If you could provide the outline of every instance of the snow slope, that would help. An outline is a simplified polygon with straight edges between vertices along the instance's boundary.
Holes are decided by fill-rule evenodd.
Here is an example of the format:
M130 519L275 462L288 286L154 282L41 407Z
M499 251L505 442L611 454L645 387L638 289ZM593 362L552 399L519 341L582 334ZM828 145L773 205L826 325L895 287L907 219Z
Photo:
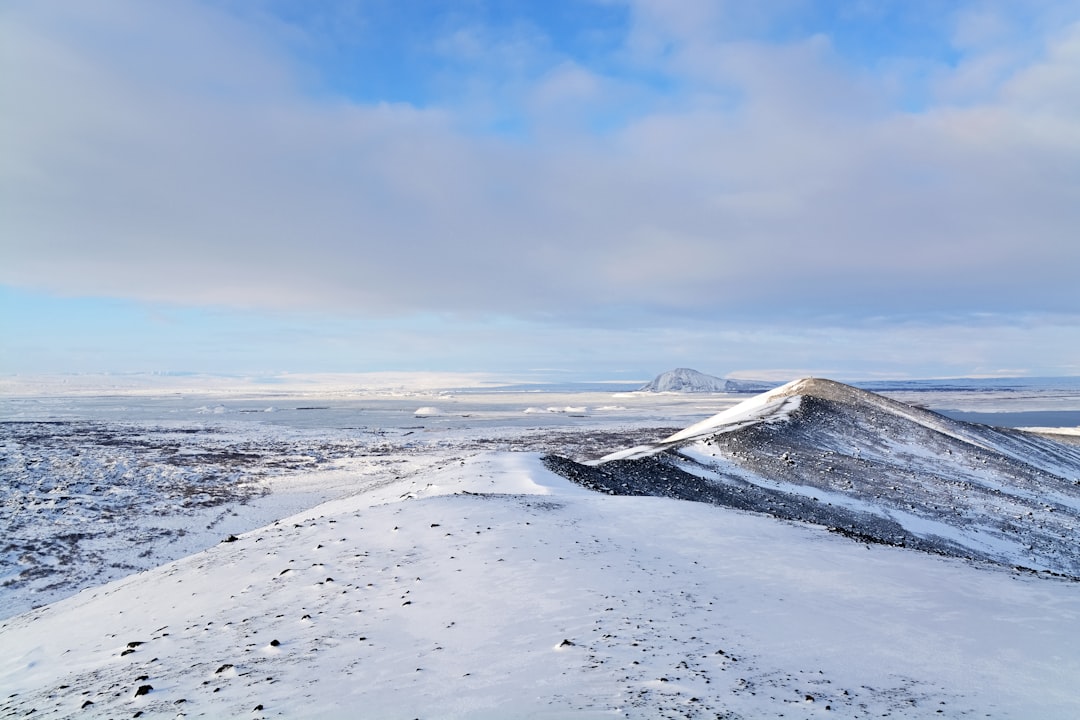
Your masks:
M883 546L864 547L818 529L702 504L652 497L614 497L589 493L546 471L535 453L493 453L446 465L409 493L390 486L326 504L193 555L0 623L0 717L155 717L484 718L729 718L906 717L1075 718L1080 710L1080 590L1076 584L1027 576Z
M690 426L668 437L660 443L639 446L614 452L602 457L599 462L627 459L637 459L654 455L679 442L718 432L729 432L760 422L773 422L784 419L786 415L785 410L789 411L797 407L799 395L792 392L792 388L798 388L801 381L794 381L774 390L757 395L711 417Z

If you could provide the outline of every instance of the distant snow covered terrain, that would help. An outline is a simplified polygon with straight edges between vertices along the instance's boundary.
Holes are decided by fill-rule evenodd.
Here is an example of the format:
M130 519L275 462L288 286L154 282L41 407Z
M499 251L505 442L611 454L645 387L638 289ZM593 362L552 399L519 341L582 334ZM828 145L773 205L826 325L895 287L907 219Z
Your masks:
M408 395L395 405L372 399L250 403L280 412L243 414L236 400L190 402L160 419L144 405L102 400L87 414L75 406L19 404L0 426L4 537L0 677L0 718L32 717L627 718L1074 718L1080 715L1080 583L1076 582L1080 448L1033 434L972 425L829 381L807 379L744 401L642 394L627 397L471 398ZM538 404L589 412L525 412ZM439 414L416 419L416 407L439 407ZM199 407L225 408L191 421Z
M868 549L822 530L660 497L609 497L585 492L543 469L536 454L481 455L430 474L430 486L403 499L390 489L328 503L181 560L3 622L2 717L126 717L182 714L187 717L570 718L950 717L1075 718L1080 655L1074 631L1080 619L1078 587L879 546Z

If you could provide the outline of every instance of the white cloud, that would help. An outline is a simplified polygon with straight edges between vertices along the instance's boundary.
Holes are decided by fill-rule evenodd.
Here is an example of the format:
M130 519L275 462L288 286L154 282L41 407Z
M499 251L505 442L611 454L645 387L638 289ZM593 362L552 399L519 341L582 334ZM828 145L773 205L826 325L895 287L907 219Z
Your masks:
M1037 312L1074 309L1080 209L1077 25L1048 37L1044 53L1021 68L994 67L995 33L971 20L962 32L974 55L954 72L953 86L969 85L964 105L941 105L916 113L887 109L888 91L846 67L825 36L777 45L726 40L709 31L713 4L642 4L627 47L661 64L680 88L656 90L536 49L544 42L527 29L493 48L467 29L458 29L442 50L474 63L498 62L500 67L478 68L461 104L425 108L310 97L298 83L305 73L260 28L203 5L112 1L72 19L73 4L23 3L4 11L1 42L20 73L4 74L0 184L6 225L0 282L61 293L127 296L161 301L259 307L306 307L384 315L430 310L469 315L495 311L525 317L663 317L870 314L993 311ZM475 129L476 102L489 93L516 106L534 126L520 134L488 135ZM597 132L579 108L618 109L628 102L637 109L611 131ZM994 66L975 81L979 64Z

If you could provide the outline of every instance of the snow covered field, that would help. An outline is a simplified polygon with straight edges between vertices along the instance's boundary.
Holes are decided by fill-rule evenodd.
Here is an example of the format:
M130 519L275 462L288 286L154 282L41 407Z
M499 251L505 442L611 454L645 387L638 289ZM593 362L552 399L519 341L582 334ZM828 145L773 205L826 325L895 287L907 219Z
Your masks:
M655 497L615 497L592 493L547 471L540 456L552 452L581 461L661 439L746 399L737 395L679 396L604 391L566 392L380 390L160 392L120 390L110 395L11 393L0 402L3 488L0 717L359 717L709 717L930 717L1073 718L1080 715L1080 584L882 545L865 545L822 528L709 505ZM1015 401L1015 393L936 398L920 391L919 403L953 409L969 396L979 412L1080 408L1077 397Z
M403 493L426 483L425 473L448 462L488 449L554 451L585 459L674 430L687 419L739 401L739 397L685 398L612 398L612 393L511 393L459 395L444 392L388 391L253 394L237 393L145 395L129 392L106 395L16 397L0 400L0 530L0 618L61 598L75 591L205 549L228 535L247 531L332 498L396 482ZM440 413L415 413L438 402Z

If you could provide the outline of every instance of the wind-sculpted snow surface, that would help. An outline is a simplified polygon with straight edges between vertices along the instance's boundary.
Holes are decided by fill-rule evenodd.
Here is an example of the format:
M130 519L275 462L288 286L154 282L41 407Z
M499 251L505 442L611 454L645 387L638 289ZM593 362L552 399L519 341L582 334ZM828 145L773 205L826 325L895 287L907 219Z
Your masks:
M543 469L537 455L505 452L463 459L425 473L426 485L401 494L410 484L333 501L184 559L0 622L0 718L192 717L229 718L709 718L971 718L1069 720L1075 717L1080 652L1068 630L1080 619L1077 586L879 546L868 550L815 528L657 497L612 497L590 493Z
M614 494L651 494L701 501L820 524L855 538L1080 578L1080 447L1057 442L1040 435L954 421L929 411L831 381L812 379L797 381L743 403L657 443L611 454L588 466L552 457L548 466L583 485Z

